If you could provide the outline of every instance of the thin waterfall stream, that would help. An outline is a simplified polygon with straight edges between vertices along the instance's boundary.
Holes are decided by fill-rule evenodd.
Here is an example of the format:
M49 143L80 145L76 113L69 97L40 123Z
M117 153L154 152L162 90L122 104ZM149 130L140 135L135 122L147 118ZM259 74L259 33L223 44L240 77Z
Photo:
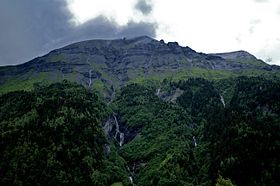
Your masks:
M193 136L193 141L195 148L197 146L197 142L195 136Z
M119 142L119 146L121 147L123 145L124 141L124 133L120 132L119 125L119 124L115 115L113 115L115 122L116 130L114 138ZM119 141L118 139L119 136Z
M89 70L89 80L88 87L90 88L92 84L92 70Z
M225 109L226 104L225 106L225 102L223 97L220 93L220 99Z

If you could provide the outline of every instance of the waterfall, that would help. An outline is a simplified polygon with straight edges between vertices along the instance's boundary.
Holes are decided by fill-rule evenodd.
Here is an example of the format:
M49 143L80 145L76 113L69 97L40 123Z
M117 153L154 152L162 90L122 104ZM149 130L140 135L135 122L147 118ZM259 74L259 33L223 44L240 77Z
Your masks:
M109 136L111 131L112 131L113 126L112 125L110 121L111 120L107 120L105 123L105 126L104 124L103 129L106 135Z
M92 84L92 70L89 70L89 78L88 87L90 88ZM86 63L90 65L89 61L89 57L88 55L86 62Z
M195 148L197 146L197 142L196 141L195 136L193 136L193 141Z
M115 122L116 130L114 138L118 141L118 134L119 136L119 146L121 147L123 145L124 141L124 133L120 132L119 127L119 125L117 119L115 115L113 115Z
M129 167L128 165L127 168L127 169L129 173L129 177L128 177L132 185L134 185L133 178L135 166L135 162L134 164L132 172Z
M104 147L105 153L107 156L110 154L111 150L110 146L107 144L106 143Z
M116 129L115 135L114 138L117 138L117 136L119 132L119 125L115 115L113 115L115 121Z
M89 80L88 87L90 87L92 83L92 70L89 70Z
M220 99L225 109L225 102L223 97L220 93Z
M124 133L118 133L120 134L120 138L119 145L122 146L124 142Z
M134 185L132 176L129 176L129 178L130 182Z
M156 96L159 96L161 89L162 88L158 88L156 92Z

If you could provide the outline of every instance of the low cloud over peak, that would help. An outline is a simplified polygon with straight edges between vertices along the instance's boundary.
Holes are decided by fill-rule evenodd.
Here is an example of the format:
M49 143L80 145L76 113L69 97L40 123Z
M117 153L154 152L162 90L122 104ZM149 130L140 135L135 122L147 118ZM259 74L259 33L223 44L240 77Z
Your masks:
M73 16L67 7L66 1L48 0L31 0L27 3L20 0L2 0L0 3L0 22L1 26L0 43L0 65L5 65L22 63L40 55L42 55L53 49L78 41L89 39L104 38L111 38L132 37L140 35L147 35L155 38L157 24L155 23L141 21L137 22L131 21L124 25L120 25L113 19L109 19L102 15L101 15L82 24L75 26L71 23Z

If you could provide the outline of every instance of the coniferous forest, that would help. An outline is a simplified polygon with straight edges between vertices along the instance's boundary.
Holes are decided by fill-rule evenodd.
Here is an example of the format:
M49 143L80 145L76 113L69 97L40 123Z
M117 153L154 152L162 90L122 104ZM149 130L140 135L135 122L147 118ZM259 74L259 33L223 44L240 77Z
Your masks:
M232 185L243 186L253 185L258 186L268 185L272 186L280 183L279 177L280 167L279 157L280 141L280 82L278 78L250 77L239 77L212 81L201 78L193 78L177 81L171 81L165 78L162 82L149 81L142 83L131 83L117 90L114 100L109 102L98 92L67 81L51 84L34 84L34 88L30 91L16 91L0 95L0 131L1 135L0 146L0 169L1 185L135 185L139 186L158 185L164 186L173 185L184 185L188 186L205 185L228 186Z

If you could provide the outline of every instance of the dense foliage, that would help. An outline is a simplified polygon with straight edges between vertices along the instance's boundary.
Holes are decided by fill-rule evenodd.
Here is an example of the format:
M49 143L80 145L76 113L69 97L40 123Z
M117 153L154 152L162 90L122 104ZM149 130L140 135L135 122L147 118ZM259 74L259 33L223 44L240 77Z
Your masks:
M277 185L279 181L278 173L280 172L278 152L280 148L280 116L280 83L276 81L259 78L249 78L243 77L237 79L232 99L227 108L217 113L218 117L211 117L208 121L210 124L205 132L212 144L212 155L213 159L212 166L213 170L219 170L224 176L229 177L236 182L237 185ZM213 136L216 132L220 135Z
M178 100L179 104L192 111L192 116L193 120L199 123L205 121L204 125L202 143L209 145L204 150L210 152L209 173L213 183L216 180L218 173L233 180L238 185L276 185L280 182L277 174L280 170L279 164L280 164L277 153L280 148L280 136L279 132L280 126L280 119L279 115L280 103L280 84L278 80L267 80L260 77L255 78L241 77L234 79L233 87L227 87L227 89L221 89L220 92L224 92L228 91L232 92L230 100L224 108L222 106L222 96L213 84L202 79L190 79L184 83L180 82L179 86L186 91Z
M237 77L213 82L200 78L192 78L174 83L166 79L160 83L132 84L123 87L117 93L114 101L108 106L101 101L97 95L76 84L71 84L67 82L54 84L47 86L36 86L34 91L28 92L19 91L6 94L0 97L0 111L1 152L0 173L2 185L40 184L63 185L112 185L184 185L188 186L203 185L239 186L254 185L277 185L280 181L277 175L280 171L278 153L280 146L280 83L278 79L257 77ZM119 142L123 133L123 145Z
M124 123L128 126L130 130L137 130L137 135L120 150L121 155L129 164L135 175L135 178L138 184L136 185L186 185L189 183L198 184L198 181L196 177L197 174L204 174L198 170L201 162L197 162L195 155L198 151L194 149L192 130L188 125L191 123L190 116L184 109L177 105L164 102L157 97L153 89L148 87L144 87L139 85L133 84L122 89L120 95L116 101L118 111Z
M31 92L26 92L22 91L5 94L0 97L0 129L1 133L0 156L0 169L1 185L35 185L40 184L55 185L78 184L86 185L94 182L95 171L103 167L103 146L106 142L101 126L102 121L107 112L105 105L100 101L96 95L91 93L81 86L65 82L51 85L47 87L36 86L35 90Z

